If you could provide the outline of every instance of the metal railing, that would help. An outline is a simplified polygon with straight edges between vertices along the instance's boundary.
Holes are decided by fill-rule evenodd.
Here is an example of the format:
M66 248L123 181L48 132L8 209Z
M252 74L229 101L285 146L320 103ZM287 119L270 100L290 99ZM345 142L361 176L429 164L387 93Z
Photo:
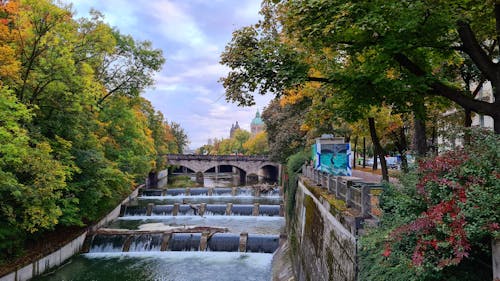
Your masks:
M364 182L361 178L341 176L335 176L315 169L311 166L305 164L302 168L302 175L308 178L322 188L327 189L328 193L332 194L338 199L343 200L348 208L352 208L359 211L360 217L365 218L373 218L378 219L379 214L380 214L378 206L378 196L383 188L381 184L368 183Z

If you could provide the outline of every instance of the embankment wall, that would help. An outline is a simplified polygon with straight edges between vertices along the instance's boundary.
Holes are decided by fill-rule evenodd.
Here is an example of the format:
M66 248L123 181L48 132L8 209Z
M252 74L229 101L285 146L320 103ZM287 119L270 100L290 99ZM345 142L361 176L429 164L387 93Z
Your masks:
M340 222L339 217L328 203L328 202L316 197L307 187L301 178L298 183L298 189L296 195L295 216L288 226L290 231L289 241L292 249L292 256L296 278L300 281L312 281L345 280L352 281L356 280L357 271L356 260L357 243L356 238L346 226Z

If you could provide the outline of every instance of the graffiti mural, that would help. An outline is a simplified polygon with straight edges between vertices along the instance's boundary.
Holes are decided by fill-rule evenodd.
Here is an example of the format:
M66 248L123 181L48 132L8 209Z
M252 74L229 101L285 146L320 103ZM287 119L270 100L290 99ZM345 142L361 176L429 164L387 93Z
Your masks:
M350 154L350 144L346 143L341 144L314 144L312 149L313 153L313 160L315 165L315 169L325 172L329 173L336 176L352 176L352 171L349 160Z

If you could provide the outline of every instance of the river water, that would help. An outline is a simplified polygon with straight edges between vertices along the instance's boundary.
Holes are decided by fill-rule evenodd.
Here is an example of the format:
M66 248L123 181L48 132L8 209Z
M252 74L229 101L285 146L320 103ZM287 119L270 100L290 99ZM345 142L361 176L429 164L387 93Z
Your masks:
M227 234L215 234L211 239L225 243L235 237L237 243L241 232L248 232L247 252L234 251L230 252L214 250L199 251L190 246L191 251L185 249L181 251L174 250L169 247L166 251L159 251L161 242L147 241L142 243L138 237L128 252L122 252L124 236L111 242L101 242L109 238L99 240L94 236L93 244L89 253L81 254L70 259L67 263L51 272L33 280L112 280L123 281L134 280L204 281L271 280L273 250L277 247L278 235L284 231L285 221L283 217L274 215L218 215L214 213L201 216L190 214L168 215L123 215L105 228L113 231L124 230L163 231L175 228L187 228L205 226L227 228ZM140 196L133 204L136 209L151 203L161 206L188 201L193 204L204 203L211 204L215 208L220 204L233 203L233 211L244 208L250 204L257 203L266 206L267 210L274 209L282 202L278 194L254 196L246 189L240 187L240 195L232 196L225 194L208 196L204 195L183 196L182 194L175 196ZM205 185L212 187L227 187L234 184L234 180L223 177L216 178L205 175ZM237 245L213 245L213 249L227 249ZM212 239L219 236L219 240Z

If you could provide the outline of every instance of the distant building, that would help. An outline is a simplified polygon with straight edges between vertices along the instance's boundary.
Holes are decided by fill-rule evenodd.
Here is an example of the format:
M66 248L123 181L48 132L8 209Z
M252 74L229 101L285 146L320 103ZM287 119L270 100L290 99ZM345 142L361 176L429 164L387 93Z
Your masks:
M232 126L230 130L230 138L233 138L234 134L236 130L240 129L240 127L238 123L238 122L237 120L235 124L232 124Z
M251 122L251 126L250 124L251 130L251 135L254 136L258 133L265 130L265 125L262 119L261 118L259 111L257 110L255 117Z

